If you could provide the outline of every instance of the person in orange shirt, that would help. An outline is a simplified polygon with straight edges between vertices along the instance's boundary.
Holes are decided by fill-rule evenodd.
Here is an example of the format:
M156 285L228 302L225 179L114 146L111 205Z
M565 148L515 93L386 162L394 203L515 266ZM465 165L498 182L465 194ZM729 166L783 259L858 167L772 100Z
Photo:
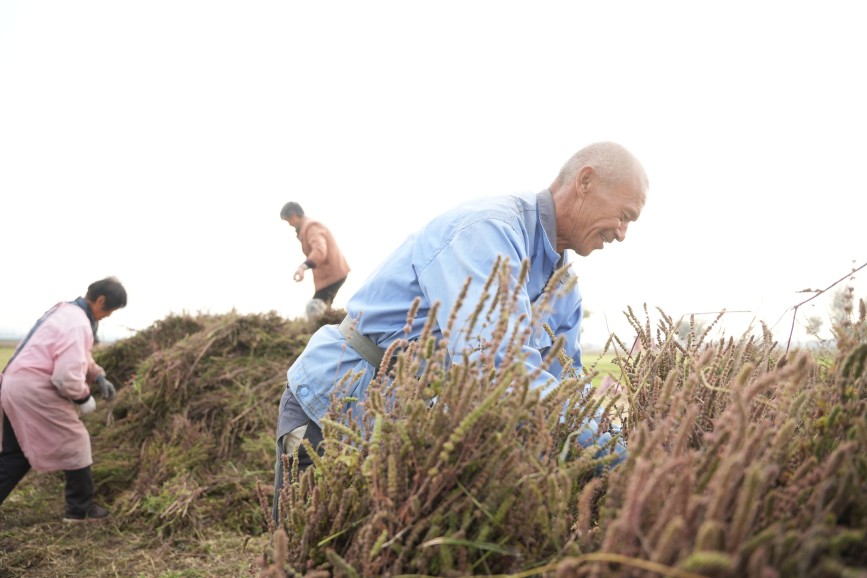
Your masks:
M296 282L302 282L308 269L312 270L315 292L311 301L308 305L308 315L319 313L330 307L338 291L345 281L350 270L348 263L341 252L333 235L325 225L306 216L301 206L296 202L288 202L283 207L280 214L281 218L294 228L306 259L297 268L293 276Z

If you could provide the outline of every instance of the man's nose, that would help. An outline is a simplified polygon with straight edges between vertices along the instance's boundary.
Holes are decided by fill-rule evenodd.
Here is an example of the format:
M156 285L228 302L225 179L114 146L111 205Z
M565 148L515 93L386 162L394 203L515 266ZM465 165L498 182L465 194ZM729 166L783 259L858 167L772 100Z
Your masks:
M625 239L627 230L629 223L628 221L621 221L619 225L615 231L615 237L619 242L623 242Z

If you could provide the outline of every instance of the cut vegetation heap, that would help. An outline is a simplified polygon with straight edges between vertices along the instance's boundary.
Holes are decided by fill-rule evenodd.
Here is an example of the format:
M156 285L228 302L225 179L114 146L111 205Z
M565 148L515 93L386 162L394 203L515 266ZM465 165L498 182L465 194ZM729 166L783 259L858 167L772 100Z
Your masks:
M308 341L312 326L301 320L288 321L274 314L230 315L169 316L132 337L96 351L94 356L112 379L121 384L115 403L101 404L99 410L86 418L93 442L94 472L98 498L110 502L113 517L151 523L161 534L196 532L207 526L258 534L265 528L255 493L257 482L273 479L274 439L278 401L285 386L285 371ZM324 323L340 316L339 312L330 312Z

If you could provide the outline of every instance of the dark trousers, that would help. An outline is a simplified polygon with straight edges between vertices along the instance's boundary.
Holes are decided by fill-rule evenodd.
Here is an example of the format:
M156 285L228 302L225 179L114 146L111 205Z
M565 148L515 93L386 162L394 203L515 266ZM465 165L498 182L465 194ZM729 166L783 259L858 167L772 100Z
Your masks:
M330 307L338 291L344 283L347 277L344 278L323 288L314 293L313 299L319 299L326 303Z
M0 450L0 505L4 502L6 498L29 470L31 466L21 449L18 441L8 419L4 413L3 420L3 441Z
M322 431L314 421L310 420L306 424L277 439L274 492L272 513L275 523L279 524L279 504L280 492L284 486L284 479L283 456L287 455L290 468L292 467L295 447L298 451L298 461L297 465L299 474L308 468L313 462L300 440L304 439L308 440L320 456L323 454L321 443L323 439Z
M4 502L6 498L31 468L30 464L23 452L8 418L4 414L3 419L3 440L0 452L0 505ZM93 504L94 488L91 465L81 469L64 471L66 480L65 495L67 507L67 513L76 514L86 514Z

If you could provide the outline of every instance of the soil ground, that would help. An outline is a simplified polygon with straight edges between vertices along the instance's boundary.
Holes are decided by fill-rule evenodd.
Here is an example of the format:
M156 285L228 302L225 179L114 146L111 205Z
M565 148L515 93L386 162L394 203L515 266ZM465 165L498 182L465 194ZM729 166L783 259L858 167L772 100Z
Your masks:
M110 518L105 521L65 525L61 520L64 506L62 473L39 473L31 471L0 507L0 578L122 577L171 578L249 577L258 575L258 561L268 544L268 535L250 536L220 532L182 537L160 538L151 528L125 526Z

